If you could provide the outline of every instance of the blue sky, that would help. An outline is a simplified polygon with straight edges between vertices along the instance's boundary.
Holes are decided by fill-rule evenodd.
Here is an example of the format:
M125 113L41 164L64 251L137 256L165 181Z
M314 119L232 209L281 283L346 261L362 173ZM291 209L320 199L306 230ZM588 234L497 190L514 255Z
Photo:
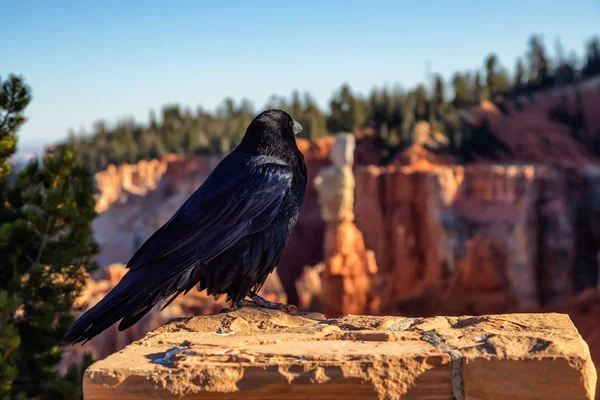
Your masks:
M21 130L21 144L25 146L46 144L64 137L70 128L91 130L93 122L101 119L111 122L130 116L146 122L150 108L159 111L164 104L177 103L195 109L199 104L211 111L227 96L250 99L257 108L263 107L271 94L289 95L293 89L309 90L324 109L334 90L347 81L356 91L367 93L374 86L398 84L408 88L426 80L427 65L448 79L454 71L479 68L487 54L495 52L504 66L513 69L516 58L525 53L527 40L532 33L544 34L547 51L554 53L554 39L560 38L564 47L583 56L584 41L600 31L600 4L598 0L485 2L481 1L282 1L154 1L9 1L1 6L3 17L0 26L0 77L12 73L22 74L33 89L33 100L27 111L28 121Z

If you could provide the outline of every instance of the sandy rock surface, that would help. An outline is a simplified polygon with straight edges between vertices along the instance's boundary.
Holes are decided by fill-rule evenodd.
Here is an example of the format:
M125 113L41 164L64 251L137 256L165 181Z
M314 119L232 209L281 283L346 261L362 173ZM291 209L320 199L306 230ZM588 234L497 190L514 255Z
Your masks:
M84 399L154 399L173 398L196 399L400 399L526 399L594 399L596 372L587 346L567 316L562 314L519 314L480 316L416 318L355 316L333 319L314 313L285 314L277 311L244 308L233 312L175 320L152 332L118 352L92 365L86 372L84 380Z

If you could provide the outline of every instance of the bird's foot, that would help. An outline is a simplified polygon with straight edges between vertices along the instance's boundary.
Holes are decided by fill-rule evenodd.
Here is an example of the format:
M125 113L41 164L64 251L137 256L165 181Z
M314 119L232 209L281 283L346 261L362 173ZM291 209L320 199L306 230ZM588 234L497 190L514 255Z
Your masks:
M236 302L236 308L245 307L260 307L257 303L243 299L244 300L238 300L240 301Z
M298 311L297 307L291 304L275 303L267 300L257 294L253 293L250 295L251 301L243 299L233 303L231 309L224 309L220 312L226 312L236 310L243 307L249 307L264 308L285 311L283 312L289 313L293 313Z
M237 309L244 307L261 307L252 301L246 300L240 300L232 303L231 308L224 308L219 312L222 313L238 310Z
M275 303L267 300L255 293L252 293L250 296L252 300L255 307L260 307L270 309L279 310L283 311L287 313L293 313L299 311L295 305L291 304Z

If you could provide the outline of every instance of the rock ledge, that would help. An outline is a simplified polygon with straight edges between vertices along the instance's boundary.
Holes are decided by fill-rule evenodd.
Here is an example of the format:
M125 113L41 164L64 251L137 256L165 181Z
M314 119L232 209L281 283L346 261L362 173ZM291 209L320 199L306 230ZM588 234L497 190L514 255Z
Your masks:
M566 314L528 314L419 318L356 316L332 319L313 313L285 314L277 311L244 308L233 312L176 320L148 334L141 340L89 367L84 376L84 395L85 399L274 399L438 399L593 399L597 378L588 347Z

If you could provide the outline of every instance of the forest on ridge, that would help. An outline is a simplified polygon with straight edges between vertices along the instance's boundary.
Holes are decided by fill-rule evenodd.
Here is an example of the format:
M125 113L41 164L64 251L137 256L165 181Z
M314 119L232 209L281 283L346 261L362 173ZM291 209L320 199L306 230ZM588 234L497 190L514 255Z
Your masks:
M376 142L387 159L414 142L415 128L418 121L428 121L433 132L439 132L444 139L439 143L440 151L457 154L469 143L462 143L459 110L486 100L498 103L503 99L565 85L600 74L600 41L596 36L586 43L586 54L579 60L573 51L568 58L558 42L554 57L550 56L540 36L531 36L527 53L515 62L514 72L510 72L493 53L485 58L483 67L472 71L456 72L447 83L437 73L428 87L423 83L410 90L393 87L373 88L369 95L364 97L354 92L349 84L345 83L332 95L327 112L320 109L310 93L294 91L289 99L274 94L263 108L279 108L287 111L305 127L302 136L310 139L342 131L355 132L364 128L372 128L377 134ZM108 164L133 163L143 159L157 158L170 153L189 154L225 154L238 144L257 111L254 105L246 99L237 102L227 97L215 113L199 108L195 111L176 105L164 106L159 117L154 111L150 112L149 124L141 124L131 121L122 121L111 127L102 121L95 124L91 132L70 133L65 143L71 145L75 154L94 171L106 168Z

